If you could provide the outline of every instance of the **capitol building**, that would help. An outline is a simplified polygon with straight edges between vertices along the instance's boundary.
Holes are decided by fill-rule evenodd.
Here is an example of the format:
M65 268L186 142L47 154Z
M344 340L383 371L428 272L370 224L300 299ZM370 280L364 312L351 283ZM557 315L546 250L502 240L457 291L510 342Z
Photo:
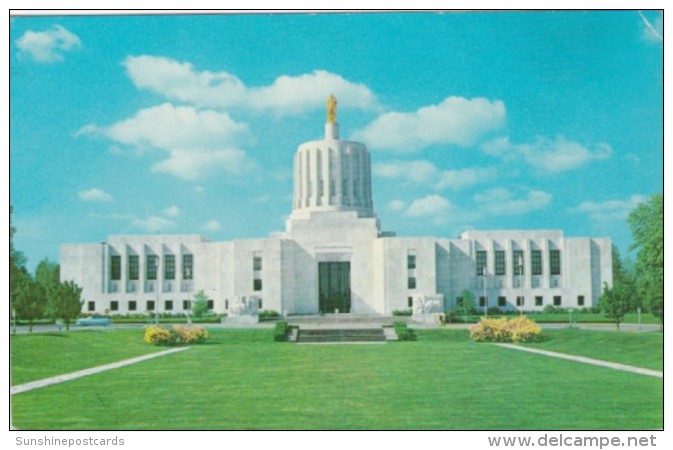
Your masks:
M455 309L457 300L465 290L473 292L477 308L494 307L506 310L540 311L547 305L566 308L596 307L604 284L612 285L612 246L610 238L566 237L561 230L505 230L465 231L458 240L441 237L399 237L393 232L383 231L374 209L371 184L371 157L364 143L340 139L334 98L330 96L323 139L300 144L294 156L294 198L285 231L266 238L215 242L199 235L112 235L104 243L62 244L60 253L61 279L73 281L83 288L83 312L103 314L186 313L196 293L202 290L209 299L209 308L216 313L225 313L241 297L257 297L260 310L273 310L288 315L335 313L389 316L395 311L410 310L420 298L438 303L440 311Z

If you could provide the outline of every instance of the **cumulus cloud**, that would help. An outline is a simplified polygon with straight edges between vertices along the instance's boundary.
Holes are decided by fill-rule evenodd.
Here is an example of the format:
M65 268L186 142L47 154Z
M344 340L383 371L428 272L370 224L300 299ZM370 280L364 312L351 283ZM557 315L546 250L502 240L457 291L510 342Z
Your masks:
M368 143L373 149L382 149L400 152L414 152L426 147L437 144L454 145L461 147L472 146L489 133L504 127L506 111L503 101L493 101L483 98L468 99L453 96L447 98L437 105L425 106L414 112L387 112L382 114L364 128L354 132L353 137Z
M176 217L180 215L181 213L180 209L176 206L173 205L163 210L164 215L168 217Z
M108 126L87 125L79 130L77 134L102 135L118 143L138 149L162 149L168 157L152 166L154 172L164 172L188 180L194 180L221 171L236 174L248 172L254 165L243 151L238 147L252 140L247 125L234 121L227 113L210 110L198 110L190 106L175 106L168 103L141 110L132 117Z
M140 89L148 90L172 100L177 100L203 107L222 108L235 107L259 112L269 111L277 115L283 115L300 113L310 109L323 108L328 94L333 93L344 107L368 110L378 108L374 94L365 85L348 81L339 75L322 70L296 76L282 75L268 86L248 87L236 76L227 72L198 71L190 62L180 62L169 58L146 55L128 57L123 63L132 82Z
M432 194L422 198L414 200L406 210L405 215L413 217L441 216L448 212L452 207L451 203L445 198L436 194Z
M480 213L488 215L519 215L528 213L535 210L543 209L551 202L552 198L551 194L541 191L534 190L529 192L524 198L517 198L508 190L504 188L495 188L476 195L473 198Z
M482 149L488 154L500 157L507 161L515 161L520 160L533 167L549 173L557 173L581 167L593 161L608 159L613 153L612 147L606 143L599 143L593 151L577 142L569 140L562 136L558 136L554 141L543 137L537 137L532 143L516 144L510 142L509 138L505 137L492 140L482 145Z
M29 30L24 33L16 42L17 47L19 48L22 54L26 54L33 58L35 61L45 63L64 61L63 53L72 50L73 48L81 46L81 41L77 36L65 28L59 25L54 25L53 27L45 31L38 32Z
M597 222L609 222L622 221L626 220L630 212L639 204L647 201L647 196L635 194L624 200L609 200L601 202L587 201L582 202L576 207L569 210L572 212L583 213L587 214L592 221Z
M206 231L210 231L215 232L213 231L218 231L222 228L219 222L215 220L211 220L207 222L202 226L202 229Z
M388 203L387 208L392 211L401 211L405 209L406 207L406 202L402 201L403 200L396 199Z
M176 226L175 222L171 220L156 216L152 216L146 219L136 219L131 222L131 227L133 228L140 229L147 232L154 233L168 230Z
M94 188L84 191L80 191L78 194L78 198L83 201L102 202L109 202L113 201L113 196L110 194L100 189L96 188Z
M481 183L489 182L495 180L497 176L497 170L491 167L481 168L468 168L442 171L429 161L423 160L415 160L413 161L392 161L375 164L372 169L374 175L379 177L393 179L398 179L418 185L431 187L437 190L443 190L447 188L458 190Z

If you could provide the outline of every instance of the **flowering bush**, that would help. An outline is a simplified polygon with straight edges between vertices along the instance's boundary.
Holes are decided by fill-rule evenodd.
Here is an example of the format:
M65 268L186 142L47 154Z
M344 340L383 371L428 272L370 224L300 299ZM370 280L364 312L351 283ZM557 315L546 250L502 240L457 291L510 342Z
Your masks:
M177 336L169 330L163 327L157 326L150 326L145 329L144 340L147 344L156 345L168 346L175 345L177 341Z
M197 344L205 342L208 337L208 333L205 328L194 326L183 326L177 325L170 329L159 326L150 326L145 329L144 341L149 344L154 345L168 346Z
M541 340L542 329L533 321L524 316L521 316L507 320L507 318L487 319L482 319L478 324L470 326L470 337L474 340L480 342L535 342Z

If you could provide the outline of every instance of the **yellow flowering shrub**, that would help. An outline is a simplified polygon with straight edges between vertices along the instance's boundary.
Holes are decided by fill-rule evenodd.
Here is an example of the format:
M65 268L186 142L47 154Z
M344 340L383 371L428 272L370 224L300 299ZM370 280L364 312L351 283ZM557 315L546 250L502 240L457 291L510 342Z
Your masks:
M205 328L196 326L188 326L176 325L171 329L160 326L150 326L145 329L144 341L149 344L154 345L169 346L199 344L205 342L208 337L208 333Z
M520 316L511 319L503 318L488 319L484 318L477 324L470 326L470 337L474 340L480 342L535 342L541 339L542 330L538 324L524 316Z

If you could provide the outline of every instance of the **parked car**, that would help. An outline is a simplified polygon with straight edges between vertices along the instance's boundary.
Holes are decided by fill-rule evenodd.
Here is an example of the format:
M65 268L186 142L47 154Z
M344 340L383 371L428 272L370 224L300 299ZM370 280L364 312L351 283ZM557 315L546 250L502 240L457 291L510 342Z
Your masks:
M93 316L89 317L83 318L77 320L76 323L77 326L107 326L111 324L111 319L107 317L97 316Z

